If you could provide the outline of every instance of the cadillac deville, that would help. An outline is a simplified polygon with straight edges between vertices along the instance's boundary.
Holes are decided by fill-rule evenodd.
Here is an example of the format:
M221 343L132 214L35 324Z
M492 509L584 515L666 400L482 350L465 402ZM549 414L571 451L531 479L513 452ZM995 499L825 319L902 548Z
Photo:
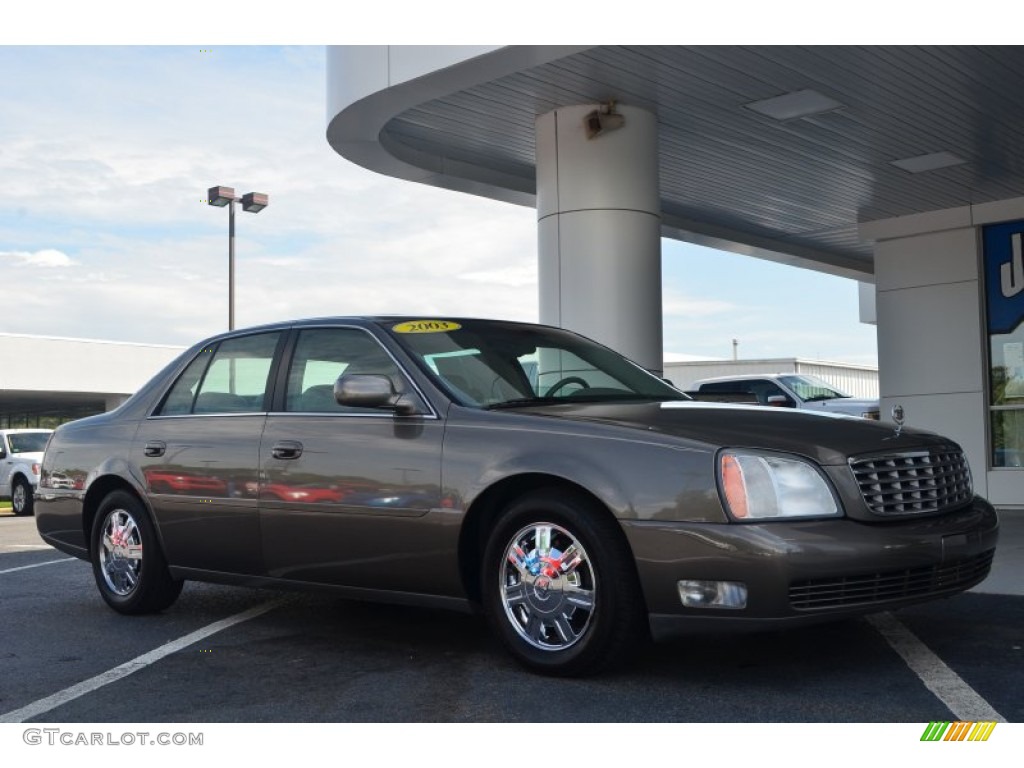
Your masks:
M533 671L563 675L589 674L625 658L646 636L677 632L773 629L895 608L964 591L987 577L999 528L994 508L973 493L970 471L960 446L936 434L851 417L695 401L613 351L568 331L528 324L454 318L376 318L311 319L232 332L203 341L185 352L117 410L60 426L46 449L36 501L37 528L48 544L91 562L99 592L110 608L128 615L169 609L186 580L330 590L349 597L480 611L511 654Z

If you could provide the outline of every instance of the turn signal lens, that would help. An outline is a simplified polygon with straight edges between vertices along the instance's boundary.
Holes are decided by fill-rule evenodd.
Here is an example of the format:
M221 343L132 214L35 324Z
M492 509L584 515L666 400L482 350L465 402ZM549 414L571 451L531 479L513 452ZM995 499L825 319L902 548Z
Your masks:
M729 454L723 454L721 460L721 469L722 483L728 506L734 517L744 520L748 515L746 492L742 470L737 459Z

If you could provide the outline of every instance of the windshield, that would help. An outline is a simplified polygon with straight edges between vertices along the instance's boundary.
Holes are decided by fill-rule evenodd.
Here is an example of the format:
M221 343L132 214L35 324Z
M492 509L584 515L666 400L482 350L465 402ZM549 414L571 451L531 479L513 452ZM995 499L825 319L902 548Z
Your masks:
M849 395L833 387L818 377L811 375L783 375L779 379L804 401L817 401L841 398L849 398Z
M686 400L687 396L617 353L575 334L554 328L498 321L459 320L399 322L388 327L394 337L440 385L462 404L484 408L509 407L552 403L654 400Z
M20 433L10 434L7 436L10 449L12 454L33 453L44 452L50 432L33 432L31 433Z

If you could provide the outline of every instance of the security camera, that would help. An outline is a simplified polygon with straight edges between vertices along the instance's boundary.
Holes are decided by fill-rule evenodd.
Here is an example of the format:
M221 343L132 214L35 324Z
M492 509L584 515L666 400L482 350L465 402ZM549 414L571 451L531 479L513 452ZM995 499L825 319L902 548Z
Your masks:
M624 116L615 112L613 102L601 106L588 114L584 119L584 125L586 133L588 139L592 139L607 132L621 128L624 124Z

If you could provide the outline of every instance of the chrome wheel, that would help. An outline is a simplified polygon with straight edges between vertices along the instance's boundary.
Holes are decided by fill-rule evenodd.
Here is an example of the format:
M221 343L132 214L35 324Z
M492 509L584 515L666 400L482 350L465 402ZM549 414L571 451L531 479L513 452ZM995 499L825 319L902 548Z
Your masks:
M119 508L109 511L103 523L98 555L101 574L108 589L117 596L125 597L131 594L138 586L143 563L143 549L141 532L136 521L128 511Z
M32 487L25 478L19 476L14 482L11 490L12 510L17 516L29 516L33 514L34 501Z
M21 514L25 508L27 499L27 495L25 487L23 483L19 482L15 484L12 494L12 508L16 514Z
M550 522L538 522L521 529L506 546L503 565L499 570L501 601L507 618L519 636L534 648L546 651L561 651L573 646L586 635L595 612L597 582L595 572L586 550L569 530Z
M140 614L158 612L171 606L182 591L183 581L172 576L161 546L157 530L146 508L138 497L126 490L113 490L101 501L91 529L90 546L93 574L101 596L110 607L123 614Z

